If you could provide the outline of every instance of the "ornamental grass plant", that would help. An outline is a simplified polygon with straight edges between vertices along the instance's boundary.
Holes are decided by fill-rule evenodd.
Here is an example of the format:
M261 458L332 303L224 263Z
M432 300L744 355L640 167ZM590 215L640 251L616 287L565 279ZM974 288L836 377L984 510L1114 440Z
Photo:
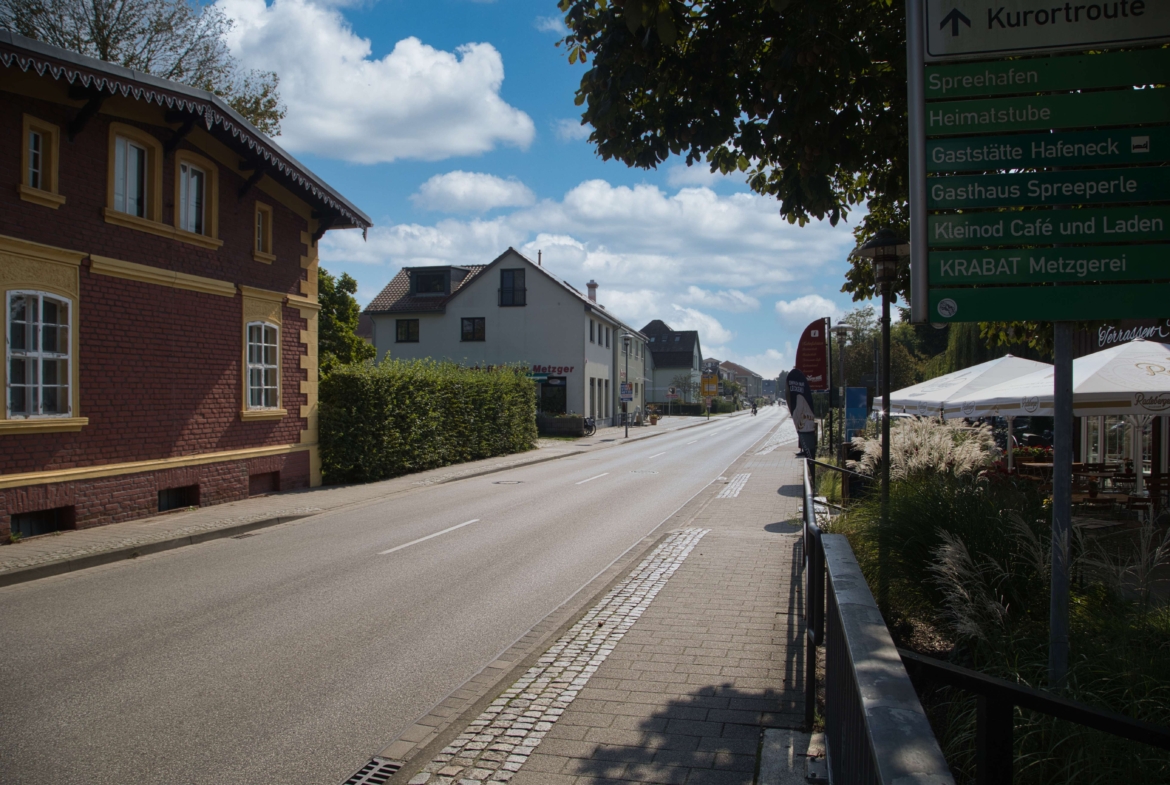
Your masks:
M522 366L502 366L480 369L429 360L385 360L378 364L355 364L334 368L320 383L320 435L323 477L328 483L355 483L370 482L452 464L530 450L536 442L536 389Z
M891 431L891 481L888 526L882 531L877 493L862 500L831 524L831 531L847 535L872 588L879 586L879 539L887 558L884 575L889 588L886 619L899 644L1023 685L1047 689L1051 505L1038 485L991 469L998 456L988 429L964 429L928 419L898 423ZM1156 579L1170 568L1170 539L1165 524L1148 524L1104 540L1073 537L1069 678L1061 694L1089 705L1170 727L1170 609L1157 601ZM1170 783L1170 753L1019 708L1015 712L1015 783ZM957 690L925 688L921 696L958 782L974 782L975 697ZM880 471L880 441L860 438L853 443L863 456L850 467L870 475Z

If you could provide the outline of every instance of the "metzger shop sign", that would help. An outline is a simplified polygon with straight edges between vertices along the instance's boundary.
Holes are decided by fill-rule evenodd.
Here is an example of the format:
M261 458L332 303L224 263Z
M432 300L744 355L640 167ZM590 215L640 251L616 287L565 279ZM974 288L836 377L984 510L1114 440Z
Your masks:
M1027 51L1048 51L1124 45L1170 35L1170 4L1163 0L1067 0L933 0L925 0L926 60L961 57L989 57Z
M1170 51L1154 45L1170 39L1170 0L999 0L907 0L911 146L911 309L914 322L1064 320L1163 316L1170 301L1170 186L1170 91Z

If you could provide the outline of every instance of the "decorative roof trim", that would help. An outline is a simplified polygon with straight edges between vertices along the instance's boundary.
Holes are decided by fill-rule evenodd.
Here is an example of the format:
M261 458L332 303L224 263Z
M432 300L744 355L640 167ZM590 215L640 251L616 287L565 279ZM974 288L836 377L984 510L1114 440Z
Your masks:
M371 219L326 186L217 97L213 94L72 53L4 31L0 31L0 46L10 46L19 51L0 48L0 64L7 68L15 66L26 72L31 70L40 76L48 75L57 80L103 92L127 97L200 116L208 132L218 126L245 144L250 152L265 164L291 180L356 227L365 230L372 225ZM60 55L33 55L28 44L44 49L60 51ZM126 72L120 79L100 71ZM68 64L54 61L66 59L85 61L84 63ZM159 82L157 86L144 86L142 81Z

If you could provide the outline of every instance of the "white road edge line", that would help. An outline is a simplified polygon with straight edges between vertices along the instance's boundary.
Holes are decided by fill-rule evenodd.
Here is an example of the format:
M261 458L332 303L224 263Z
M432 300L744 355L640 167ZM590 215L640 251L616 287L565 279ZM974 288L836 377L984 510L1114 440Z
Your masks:
M600 474L582 481L575 483L577 485L585 484L591 481L607 475L610 473L606 472L601 474Z
M666 454L666 451L665 451L654 455L650 456L647 460L662 456Z
M471 520L412 541L381 552L377 555L385 555L390 554L453 531L480 521L480 519L473 519Z

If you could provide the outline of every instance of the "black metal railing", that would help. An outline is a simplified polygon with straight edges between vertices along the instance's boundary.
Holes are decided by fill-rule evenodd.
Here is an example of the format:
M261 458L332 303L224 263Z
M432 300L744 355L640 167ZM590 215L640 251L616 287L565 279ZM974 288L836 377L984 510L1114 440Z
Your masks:
M1014 710L1017 706L1130 740L1170 750L1170 729L1090 706L1049 693L1017 684L899 648L900 656L907 669L922 683L945 685L974 694L977 698L975 763L977 785L1010 785L1013 779L1014 759Z
M803 534L806 611L806 725L811 728L815 719L817 647L825 646L825 733L831 779L839 785L881 785L916 782L943 785L954 782L936 739L851 548L843 535L825 534L817 522L813 483L815 464L805 460Z
M811 482L815 496L816 480L816 471L817 467L838 472L841 476L841 483L842 503L845 504L854 497L860 498L863 494L858 491L876 482L876 478L872 476L863 474L849 469L811 459L805 459L810 466Z

